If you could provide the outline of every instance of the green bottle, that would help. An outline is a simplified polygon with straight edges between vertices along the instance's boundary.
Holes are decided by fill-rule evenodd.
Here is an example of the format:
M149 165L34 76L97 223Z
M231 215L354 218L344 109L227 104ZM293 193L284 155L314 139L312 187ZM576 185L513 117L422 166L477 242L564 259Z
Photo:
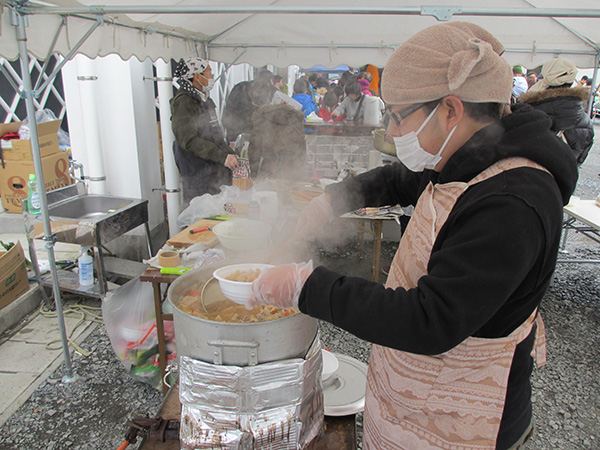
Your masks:
M36 175L31 173L29 177L28 188L28 193L27 212L34 214L40 213L41 205L40 197L37 188Z

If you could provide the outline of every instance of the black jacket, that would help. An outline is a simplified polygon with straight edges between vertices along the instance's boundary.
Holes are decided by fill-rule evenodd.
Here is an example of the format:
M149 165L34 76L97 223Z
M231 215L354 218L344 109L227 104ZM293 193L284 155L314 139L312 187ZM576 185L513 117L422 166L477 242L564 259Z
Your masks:
M535 108L545 112L552 121L551 129L556 133L562 131L567 142L571 148L579 166L583 163L593 145L594 130L592 121L585 109L590 92L590 88L584 87L574 88L552 88L541 91L530 91L519 97L519 102L529 104Z
M227 139L231 142L235 141L239 134L246 133L251 133L252 129L252 115L259 108L253 105L249 95L250 89L253 83L252 81L245 81L235 85L229 94L225 103L222 121L227 133Z
M507 336L526 319L539 304L549 284L555 265L561 232L562 211L576 185L577 171L575 160L567 145L550 131L551 121L541 112L526 107L481 130L450 158L441 172L427 171L420 173L409 172L399 164L381 167L327 188L337 213L342 213L363 206L379 206L393 204L414 205L428 183L466 182L499 160L515 156L529 158L549 170L551 174L532 168L513 169L470 187L458 200L434 243L427 273L414 289L388 289L377 283L332 272L324 267L317 267L307 280L301 292L299 305L302 312L330 322L368 341L400 350L421 354L434 355L450 350L469 336L491 338ZM531 351L534 340L532 335L517 347L511 370L505 407L497 448L508 448L523 433L531 417L530 388L529 379L532 369Z

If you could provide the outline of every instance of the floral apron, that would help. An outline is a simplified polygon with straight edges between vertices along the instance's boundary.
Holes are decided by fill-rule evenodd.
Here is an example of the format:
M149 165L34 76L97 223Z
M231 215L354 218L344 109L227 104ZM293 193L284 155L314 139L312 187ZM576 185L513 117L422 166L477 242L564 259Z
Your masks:
M516 346L526 338L537 322L536 353L538 365L545 364L545 347L543 322L536 309L525 322L506 337L492 339L469 337L452 349L440 355L430 356L408 353L373 344L369 367L365 405L363 446L366 450L403 449L494 450L503 412L509 373ZM471 186L513 168L530 167L546 171L542 166L523 158L510 158L498 162L467 183L429 184L420 198L392 263L386 287L410 289L416 287L419 278L427 274L427 267L433 245L440 230L446 221L458 198Z

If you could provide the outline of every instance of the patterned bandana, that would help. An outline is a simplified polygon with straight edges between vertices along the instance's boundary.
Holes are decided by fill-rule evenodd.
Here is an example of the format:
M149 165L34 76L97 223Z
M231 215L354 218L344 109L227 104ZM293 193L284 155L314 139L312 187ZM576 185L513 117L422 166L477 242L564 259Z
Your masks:
M203 74L209 65L207 60L197 57L190 57L185 59L181 58L173 74L175 78L176 78L181 90L187 93L197 100L206 101L207 96L201 91L194 87L190 81L195 73Z

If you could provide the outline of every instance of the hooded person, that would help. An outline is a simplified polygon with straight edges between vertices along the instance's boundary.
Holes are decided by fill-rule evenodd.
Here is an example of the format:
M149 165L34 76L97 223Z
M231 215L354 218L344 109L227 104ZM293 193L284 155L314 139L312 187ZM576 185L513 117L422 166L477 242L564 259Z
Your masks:
M326 187L325 194L312 200L300 214L296 237L309 236L337 215L365 206L414 205L414 213L402 237L385 286L357 277L346 276L321 266L313 269L312 262L283 264L264 270L253 284L252 304L260 302L298 307L301 312L329 322L373 343L368 372L364 416L364 449L405 449L502 450L520 447L532 431L531 376L535 349L539 365L544 360L543 329L538 308L555 269L562 227L562 210L575 188L578 168L569 147L551 131L551 121L545 114L528 107L503 117L512 96L512 68L502 59L503 45L484 29L471 23L455 22L432 26L414 35L395 50L383 70L382 92L392 124L387 138L394 143L400 163L384 166Z
M170 102L172 127L175 138L173 149L175 161L182 178L184 204L188 204L193 198L207 193L214 194L219 193L221 185L231 185L232 170L237 167L237 156L226 142L217 117L215 104L208 95L214 83L212 72L207 60L197 57L192 57L180 60L174 72L174 76L179 84L179 90Z
M562 136L571 149L579 166L585 161L594 142L594 130L593 123L585 108L589 99L590 91L589 87L572 87L577 75L577 67L571 60L564 58L555 58L544 64L541 71L543 78L531 87L529 91L518 99L520 103L528 104L539 110L545 112L552 121L551 129L556 133Z

